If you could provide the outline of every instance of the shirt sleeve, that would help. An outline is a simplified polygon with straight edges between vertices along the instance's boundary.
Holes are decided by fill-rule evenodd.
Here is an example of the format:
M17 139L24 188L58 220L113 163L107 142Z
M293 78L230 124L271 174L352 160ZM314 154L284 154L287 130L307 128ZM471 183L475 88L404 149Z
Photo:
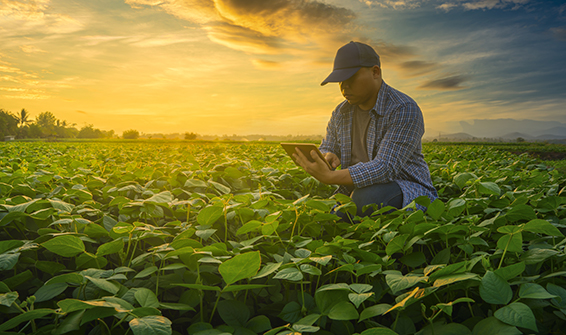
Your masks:
M359 188L375 184L391 182L396 179L402 168L420 144L421 139L424 132L424 121L420 109L416 103L405 103L392 111L390 114L383 116L388 118L386 123L387 130L379 146L378 152L373 160L365 163L359 163L348 168L355 186Z

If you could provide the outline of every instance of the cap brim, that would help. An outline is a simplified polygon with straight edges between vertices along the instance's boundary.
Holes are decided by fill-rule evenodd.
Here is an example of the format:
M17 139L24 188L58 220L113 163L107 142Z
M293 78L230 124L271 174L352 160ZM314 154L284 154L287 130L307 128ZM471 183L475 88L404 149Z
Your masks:
M321 86L322 86L330 82L341 82L346 80L353 76L361 67L354 67L356 68L337 69L332 72L321 84Z

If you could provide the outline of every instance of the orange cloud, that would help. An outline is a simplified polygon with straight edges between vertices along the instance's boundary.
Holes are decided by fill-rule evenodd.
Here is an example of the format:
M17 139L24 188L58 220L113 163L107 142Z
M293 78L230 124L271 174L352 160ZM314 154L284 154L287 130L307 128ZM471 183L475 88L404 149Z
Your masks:
M231 48L253 54L261 54L310 55L311 60L324 54L333 54L337 47L348 41L353 33L355 14L348 9L334 6L318 1L290 0L257 1L241 0L165 0L161 1L149 0L125 0L131 7L144 6L155 6L175 16L200 25L207 30L209 38L213 41ZM317 45L307 53L304 48L313 45Z

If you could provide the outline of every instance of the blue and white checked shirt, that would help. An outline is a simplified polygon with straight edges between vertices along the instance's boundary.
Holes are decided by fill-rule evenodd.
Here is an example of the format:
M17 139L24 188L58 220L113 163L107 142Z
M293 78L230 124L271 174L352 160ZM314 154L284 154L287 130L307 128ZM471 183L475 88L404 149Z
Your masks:
M320 146L321 153L331 152L340 157L342 170L348 168L355 187L360 188L375 184L396 181L403 193L403 207L419 196L427 195L432 201L438 197L437 192L432 183L429 169L421 152L421 139L424 133L424 123L421 110L413 99L383 82L374 108L370 112L370 121L367 132L367 150L370 161L358 163L350 167L352 142L351 133L354 107L345 101L336 107L328 124L326 136ZM349 195L347 188L343 185L338 188L337 192Z

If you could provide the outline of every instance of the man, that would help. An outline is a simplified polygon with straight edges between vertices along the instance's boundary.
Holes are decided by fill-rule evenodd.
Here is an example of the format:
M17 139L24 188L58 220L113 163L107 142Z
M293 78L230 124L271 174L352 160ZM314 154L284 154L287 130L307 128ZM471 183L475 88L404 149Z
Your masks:
M361 212L364 205L373 204L402 208L419 196L426 195L433 201L438 196L432 183L429 170L421 152L421 139L424 133L424 123L422 113L416 102L407 95L392 88L383 81L379 56L370 46L359 42L351 42L338 49L335 59L333 71L320 85L324 85L330 82L338 82L342 94L346 100L339 104L333 112L327 127L327 133L319 148L334 170L329 169L323 161L315 153L311 152L314 162L309 161L298 149L294 155L295 160L310 174L322 183L340 185L338 192L349 195L357 205L358 215L369 215L372 211ZM340 171L334 169L341 165Z

